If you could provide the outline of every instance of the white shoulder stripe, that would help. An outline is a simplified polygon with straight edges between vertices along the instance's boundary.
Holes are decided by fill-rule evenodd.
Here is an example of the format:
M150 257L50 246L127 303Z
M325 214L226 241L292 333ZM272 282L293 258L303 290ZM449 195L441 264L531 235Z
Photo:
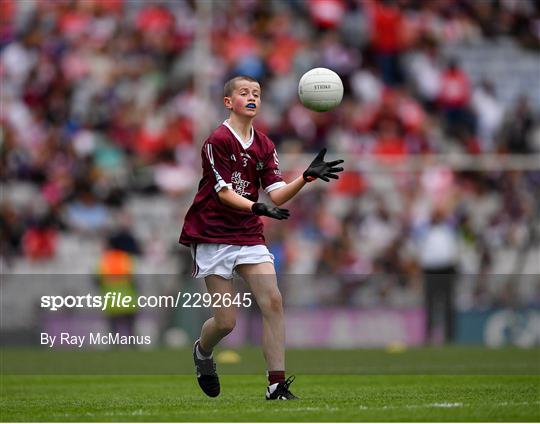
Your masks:
M218 172L214 165L214 162L212 146L211 144L207 144L206 149L207 156L211 166L213 172L216 179L216 183L214 186L214 190L218 192L224 187L228 187L226 188L232 189L232 184L230 183L226 183L219 173Z
M213 164L214 166L214 161L212 149L212 145L210 144L208 144L207 147L207 155L209 160L212 166Z

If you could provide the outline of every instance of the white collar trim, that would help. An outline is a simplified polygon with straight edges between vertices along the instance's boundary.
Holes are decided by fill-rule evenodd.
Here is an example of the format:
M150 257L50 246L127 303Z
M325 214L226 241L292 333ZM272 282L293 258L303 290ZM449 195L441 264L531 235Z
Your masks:
M229 124L228 120L225 120L223 123L232 133L242 146L245 149L247 149L252 145L254 137L254 131L253 127L251 127L250 134L250 138L246 141L248 142L244 142L234 129Z

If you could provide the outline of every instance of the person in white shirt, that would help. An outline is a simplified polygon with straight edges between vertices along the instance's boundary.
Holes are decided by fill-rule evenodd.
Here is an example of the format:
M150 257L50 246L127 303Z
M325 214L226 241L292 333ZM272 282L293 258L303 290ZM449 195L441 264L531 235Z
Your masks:
M442 208L436 208L432 213L430 221L416 229L416 237L419 260L424 276L424 298L426 314L426 342L435 342L434 332L437 323L441 317L444 324L444 342L451 342L454 338L455 319L454 302L454 282L457 271L458 247L457 230Z

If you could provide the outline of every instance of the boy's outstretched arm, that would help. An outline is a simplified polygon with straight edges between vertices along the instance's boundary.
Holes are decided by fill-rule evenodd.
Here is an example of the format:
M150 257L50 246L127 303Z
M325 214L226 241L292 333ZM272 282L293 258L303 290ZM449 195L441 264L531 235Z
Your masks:
M299 177L283 186L268 193L268 195L272 201L276 206L280 206L295 196L308 182L304 180L303 176L299 176Z
M270 206L259 202L256 203L238 194L233 190L223 187L218 193L219 198L222 203L233 208L245 211L251 211L257 215L261 215L268 216L272 218L280 220L287 219L289 216L289 210Z
M343 171L343 167L338 167L336 166L344 162L344 160L338 160L329 162L325 162L324 159L327 149L323 148L316 157L303 174L288 184L278 189L272 191L268 194L274 204L278 206L282 205L296 195L305 184L319 178L326 182L330 182L330 178L335 179L339 179L337 173Z

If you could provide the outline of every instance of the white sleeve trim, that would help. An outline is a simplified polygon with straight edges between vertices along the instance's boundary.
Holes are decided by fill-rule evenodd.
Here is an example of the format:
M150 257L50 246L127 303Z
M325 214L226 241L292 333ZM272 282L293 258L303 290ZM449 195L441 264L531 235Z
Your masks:
M272 184L264 189L265 193L267 194L275 190L287 185L284 181L279 181L277 182Z
M216 192L219 192L222 188L226 187L231 190L233 189L232 184L230 183L226 183L222 180L221 180L216 184L215 184L214 188Z

